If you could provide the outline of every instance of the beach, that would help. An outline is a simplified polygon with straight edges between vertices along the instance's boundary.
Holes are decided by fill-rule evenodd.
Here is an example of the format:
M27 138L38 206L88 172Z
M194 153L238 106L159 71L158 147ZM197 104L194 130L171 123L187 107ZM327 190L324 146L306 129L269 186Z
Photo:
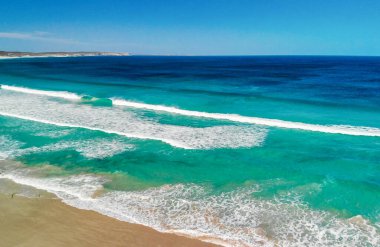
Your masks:
M34 246L45 247L74 246L78 247L97 246L132 246L136 247L163 246L211 247L216 245L172 234L164 233L160 233L150 228L140 225L123 222L100 214L93 211L74 208L63 203L53 195L42 191L35 192L37 196L30 198L18 195L10 191L7 193L0 193L0 231L1 247L20 246ZM10 181L7 181L9 186L18 187Z

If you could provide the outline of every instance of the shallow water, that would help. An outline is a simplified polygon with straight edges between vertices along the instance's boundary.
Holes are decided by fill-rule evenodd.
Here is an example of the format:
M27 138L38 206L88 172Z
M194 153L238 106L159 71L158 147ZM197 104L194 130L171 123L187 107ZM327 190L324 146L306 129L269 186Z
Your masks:
M0 61L0 158L4 160L17 160L24 164L2 161L0 167L1 177L55 193L67 203L76 207L92 209L113 217L150 226L160 230L218 238L233 246L306 246L376 246L380 244L380 68L380 59L371 57L93 57L89 58L52 58L16 59Z

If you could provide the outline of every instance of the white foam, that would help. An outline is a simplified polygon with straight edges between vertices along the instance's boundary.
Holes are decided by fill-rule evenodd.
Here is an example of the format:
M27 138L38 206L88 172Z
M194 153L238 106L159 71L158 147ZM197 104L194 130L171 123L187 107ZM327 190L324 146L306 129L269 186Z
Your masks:
M0 160L3 160L8 159L8 158L13 156L17 150L19 150L23 144L23 143L12 139L11 137L7 136L0 136Z
M285 121L283 120L246 116L235 114L211 113L198 111L188 110L165 106L135 102L122 99L113 98L112 101L113 105L122 106L140 109L144 109L161 112L164 112L186 116L216 119L242 123L254 124L273 127L292 129L297 129L309 131L337 134L341 134L359 136L373 136L380 137L380 129L376 128L359 126L329 125L310 124L299 122ZM77 100L81 99L81 96L71 93L65 92L47 91L39 90L3 85L2 88L6 90L10 90L18 92L64 98L66 99Z
M27 173L31 171L19 169L21 170L14 170L14 174L10 174L6 173L0 175L0 178L5 178L10 179L15 182L21 184L34 187L38 189L42 189L55 194L66 202L68 202L73 199L74 200L81 200L86 201L91 199L95 192L103 188L102 184L108 180L103 179L105 178L86 175L80 175L68 177L56 177L47 179L45 178L39 178L27 177L22 173Z
M131 138L145 139L162 141L176 147L188 149L232 148L243 147L252 147L261 145L265 139L267 131L263 128L252 126L219 126L203 128L196 128L181 126L161 124L149 119L144 118L140 118L134 113L121 108L114 108L94 107L87 105L80 105L68 102L66 103L53 101L44 95L30 95L26 98L22 93L16 92L0 91L0 115L49 124L65 127L81 128L115 134Z
M59 91L49 91L32 89L28 88L11 86L7 85L1 85L1 89L28 94L42 95L51 97L55 97L67 99L72 100L80 100L81 98L82 97L74 93Z
M126 143L120 140L108 140L100 138L96 138L94 139L87 140L65 141L61 141L53 144L47 145L40 147L33 147L24 149L20 149L17 153L18 155L29 154L27 153L46 152L59 151L61 150L74 149L82 155L90 159L101 159L114 156L125 151L134 149L134 145Z
M303 130L320 132L336 134L341 134L363 136L380 136L380 129L376 128L336 125L325 126L325 125L310 124L298 122L285 121L281 120L253 117L243 116L235 114L210 113L197 111L185 110L173 107L169 107L165 106L140 103L118 99L113 99L113 104L117 105L130 107L142 109L146 109L156 111L161 111L181 115L195 117L200 117L216 119L221 120L226 120L243 123L263 125L266 126L283 128L292 129L299 129Z
M69 124L62 122L49 121L49 120L42 119L26 116L24 116L17 114L8 113L0 111L0 115L5 116L17 118L25 120L33 121L43 123L50 124L58 126L66 127L81 128L97 131L99 131L111 134L115 134L131 138L146 139L155 140L159 140L167 143L173 146L180 147L180 148L189 149L189 147L185 146L179 144L174 141L161 138L156 138L148 136L136 134L123 133L123 132L116 131L88 126L75 124Z
M75 129L71 128L65 128L54 126L56 125L41 124L37 122L31 122L30 121L28 125L22 124L21 125L19 121L6 121L2 123L2 126L6 127L9 129L16 129L19 131L23 132L27 132L32 135L35 136L39 136L53 138L61 138L69 135L75 132Z
M73 129L64 129L62 130L40 130L36 132L38 133L33 133L34 136L40 136L54 138L60 138L71 134L72 132L73 134Z
M141 191L119 191L107 192L100 194L95 192L103 189L103 184L108 180L103 177L87 174L66 177L44 178L30 177L32 171L25 169L20 168L4 171L0 174L0 178L8 178L18 183L49 191L55 194L68 204L79 208L93 210L112 217L129 222L142 224L164 232L172 232L201 238L210 241L218 239L218 243L227 246L367 246L380 246L380 234L378 229L366 220L355 220L338 218L331 213L311 209L297 202L286 203L275 200L260 200L251 196L260 188L256 186L214 195L205 187L189 184L166 185Z

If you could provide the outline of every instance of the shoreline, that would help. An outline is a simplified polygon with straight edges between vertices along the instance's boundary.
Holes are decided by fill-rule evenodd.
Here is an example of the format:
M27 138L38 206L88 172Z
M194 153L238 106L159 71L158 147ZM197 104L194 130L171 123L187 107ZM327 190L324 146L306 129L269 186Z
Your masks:
M8 193L0 190L0 236L3 246L76 246L80 247L95 246L134 246L138 247L153 246L165 246L212 247L218 245L192 238L179 235L172 233L163 233L142 225L129 223L112 218L91 210L80 209L67 205L54 195L41 190L35 190L35 197L26 197L12 192ZM9 186L17 187L21 186L11 181L7 181Z

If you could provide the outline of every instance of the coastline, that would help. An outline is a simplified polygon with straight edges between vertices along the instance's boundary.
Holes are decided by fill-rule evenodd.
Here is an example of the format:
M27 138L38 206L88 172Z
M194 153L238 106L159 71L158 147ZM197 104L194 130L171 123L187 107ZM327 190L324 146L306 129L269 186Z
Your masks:
M53 195L47 192L39 191L37 196L33 198L11 193L0 192L0 238L4 247L9 246L77 246L81 247L90 246L134 246L138 247L149 246L186 246L191 247L200 246L209 247L217 245L190 238L169 233L162 233L145 226L124 222L98 213L94 211L78 209L65 204ZM8 181L12 186L19 186L12 182Z

